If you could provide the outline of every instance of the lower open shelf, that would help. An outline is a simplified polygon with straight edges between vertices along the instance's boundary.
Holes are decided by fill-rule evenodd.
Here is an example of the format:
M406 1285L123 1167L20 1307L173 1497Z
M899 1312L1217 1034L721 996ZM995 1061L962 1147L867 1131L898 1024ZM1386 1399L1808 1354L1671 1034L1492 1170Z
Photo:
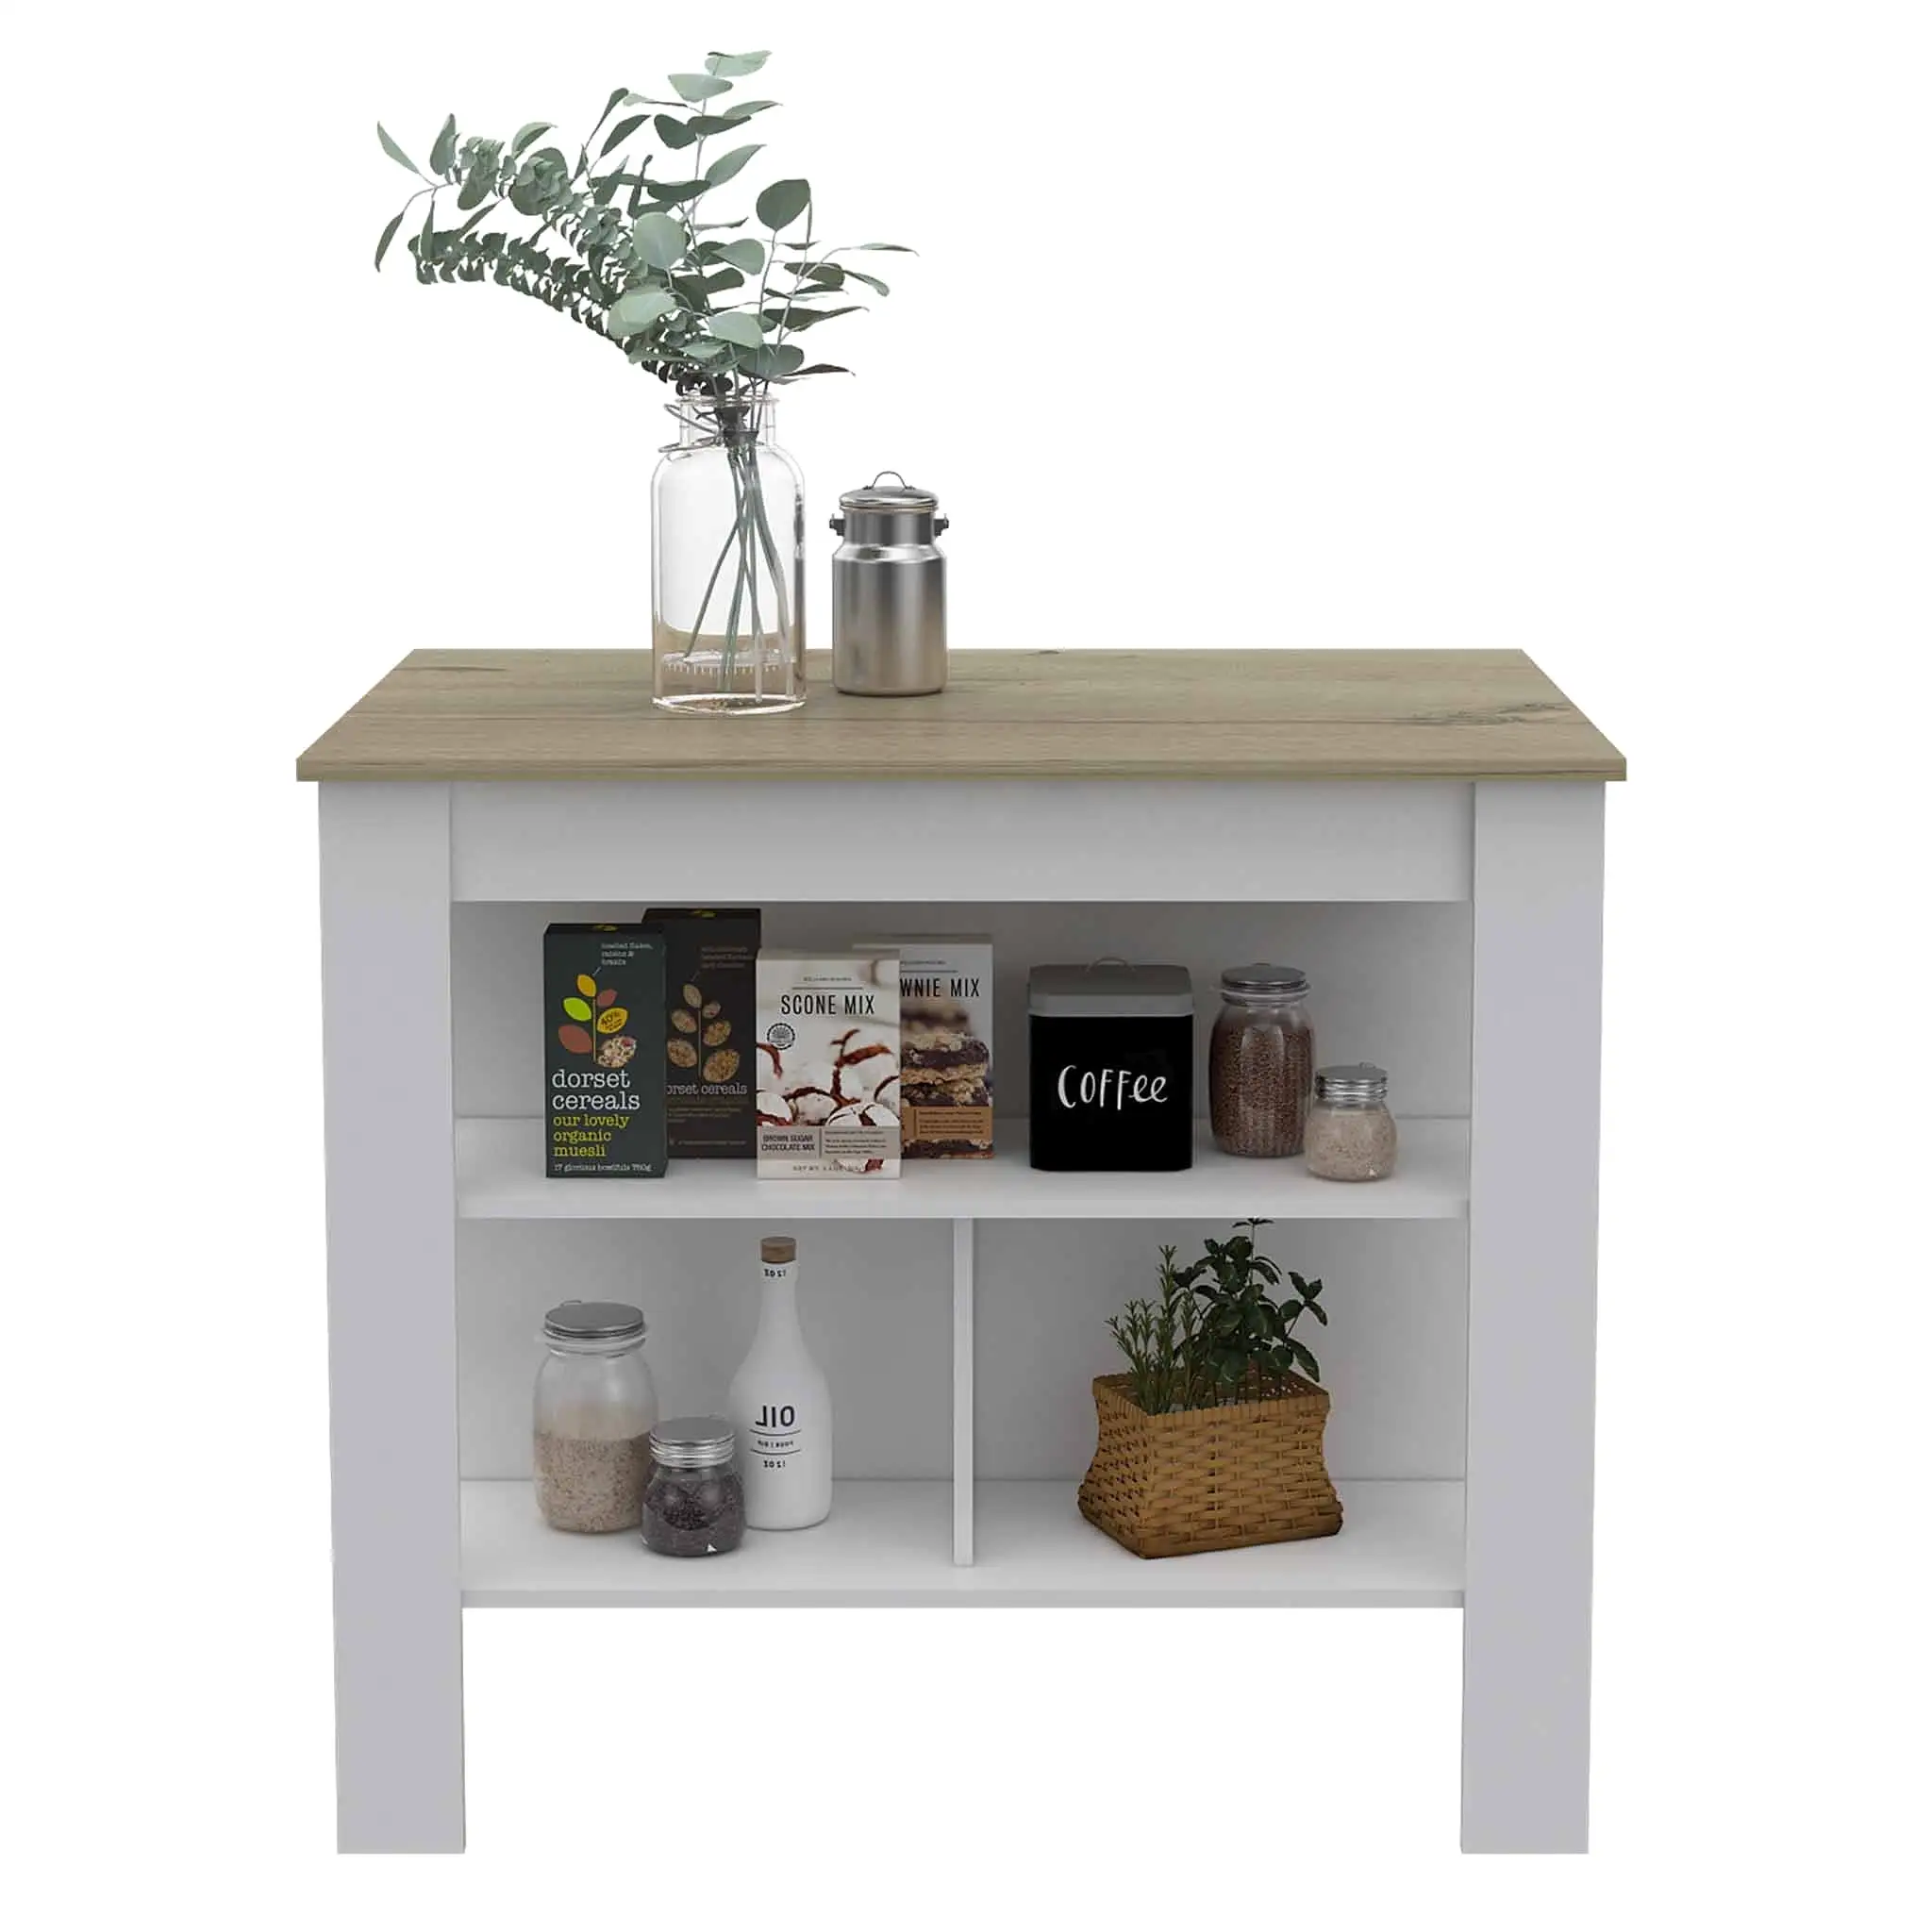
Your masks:
M953 1487L945 1481L846 1481L837 1484L832 1516L809 1532L749 1532L743 1546L726 1557L687 1560L653 1557L633 1535L584 1537L551 1530L542 1523L526 1481L466 1481L462 1486L462 1603L473 1607L803 1606L828 1607L1460 1607L1463 1576L1463 1493L1460 1482L1386 1480L1340 1483L1345 1526L1336 1538L1148 1561L1124 1551L1078 1515L1074 1483L1041 1481L981 1482L974 1491L976 1562L957 1567L952 1560Z

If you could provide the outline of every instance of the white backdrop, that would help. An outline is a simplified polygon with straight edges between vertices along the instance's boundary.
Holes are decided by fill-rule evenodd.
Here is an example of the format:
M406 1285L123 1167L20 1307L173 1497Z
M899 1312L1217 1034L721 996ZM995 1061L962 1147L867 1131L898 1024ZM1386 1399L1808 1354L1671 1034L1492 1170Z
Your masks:
M9 1754L18 1758L9 1881L42 1890L25 1923L119 1926L169 1895L207 1925L618 1923L868 1926L1274 1922L1529 1925L1891 1918L1924 1712L1921 1601L1903 1581L1924 1538L1923 996L1908 926L1923 882L1920 666L1928 633L1928 15L1920 5L1615 3L943 8L464 6L42 8L8 29L6 472L8 1178ZM419 154L451 108L466 128L590 123L608 90L746 46L773 46L770 175L808 175L841 234L909 242L889 302L813 341L860 371L788 400L783 432L810 478L819 642L835 493L892 463L943 496L958 644L1522 645L1629 754L1610 818L1594 1843L1589 1861L1457 1861L1456 1619L1173 1614L473 1617L468 1860L338 1861L332 1856L312 797L291 780L294 752L410 646L640 643L658 395L606 347L508 293L371 274L374 239L408 185L375 145L376 116ZM793 1811L661 1804L676 1765L729 1793L735 1751L783 1724L818 1764Z

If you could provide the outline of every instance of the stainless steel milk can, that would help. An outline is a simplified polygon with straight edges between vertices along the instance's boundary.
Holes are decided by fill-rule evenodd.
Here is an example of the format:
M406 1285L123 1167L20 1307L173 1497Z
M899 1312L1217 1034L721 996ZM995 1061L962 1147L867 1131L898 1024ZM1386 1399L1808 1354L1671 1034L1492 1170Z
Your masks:
M931 492L908 485L896 471L885 471L868 486L841 494L841 513L830 525L843 540L833 560L833 665L835 685L841 691L868 696L902 696L939 692L946 682L945 560L934 540L949 526ZM895 485L881 482L888 475L899 478Z

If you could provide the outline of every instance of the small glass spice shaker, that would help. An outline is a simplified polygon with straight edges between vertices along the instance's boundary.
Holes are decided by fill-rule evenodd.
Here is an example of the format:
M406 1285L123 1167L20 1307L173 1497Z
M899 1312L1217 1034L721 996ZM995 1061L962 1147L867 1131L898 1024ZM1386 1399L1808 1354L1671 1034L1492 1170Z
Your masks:
M1394 1169L1397 1143L1396 1127L1387 1105L1388 1076L1384 1069L1366 1062L1323 1068L1315 1073L1313 1100L1307 1120L1305 1148L1307 1172L1324 1178L1341 1181L1371 1181L1387 1177Z
M741 1543L745 1527L743 1490L736 1460L735 1434L729 1421L715 1416L677 1418L658 1424L650 1432L649 1444L654 1465L643 1498L641 1534L644 1544L658 1555L698 1557L729 1552Z
M1293 967L1258 962L1224 971L1220 977L1223 1006L1213 1024L1209 1049L1209 1114L1215 1145L1225 1155L1278 1158L1301 1153L1314 1052L1313 1037L1305 1003L1310 987L1307 974Z

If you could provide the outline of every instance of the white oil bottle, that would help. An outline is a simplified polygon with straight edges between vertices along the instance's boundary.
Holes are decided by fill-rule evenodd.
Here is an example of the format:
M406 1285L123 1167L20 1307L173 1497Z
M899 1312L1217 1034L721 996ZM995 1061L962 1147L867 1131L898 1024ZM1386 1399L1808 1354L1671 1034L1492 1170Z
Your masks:
M760 1241L761 1313L754 1342L729 1387L728 1411L738 1435L747 1525L759 1529L794 1529L820 1524L829 1513L832 1497L832 1423L827 1381L807 1349L798 1318L796 1241L791 1237L774 1237Z

